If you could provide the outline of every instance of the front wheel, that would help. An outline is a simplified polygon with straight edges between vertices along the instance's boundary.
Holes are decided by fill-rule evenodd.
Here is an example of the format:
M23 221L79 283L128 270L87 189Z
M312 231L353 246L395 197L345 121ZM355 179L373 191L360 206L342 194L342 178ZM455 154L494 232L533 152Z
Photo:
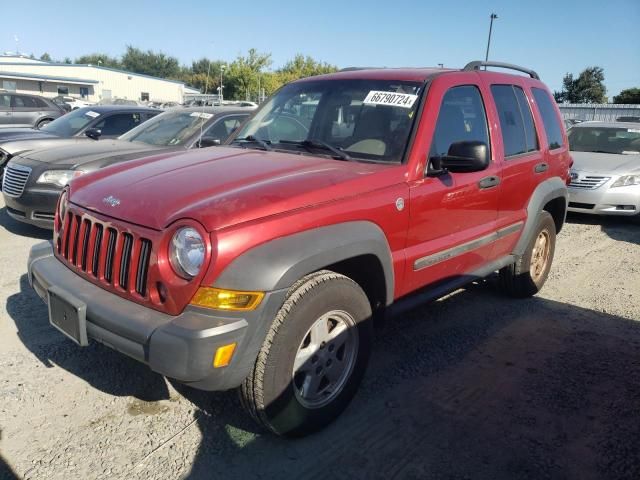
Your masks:
M371 307L366 295L358 284L347 277L330 271L320 271L305 277L292 286L285 302L274 320L252 371L240 389L242 403L255 420L276 434L291 436L302 436L321 429L342 413L353 397L364 375L369 358L372 338Z
M538 215L534 232L530 241L522 257L515 263L501 269L499 273L501 287L508 294L514 297L521 298L529 297L538 293L546 281L550 270L554 255L556 239L556 229L554 219L548 211L541 211Z

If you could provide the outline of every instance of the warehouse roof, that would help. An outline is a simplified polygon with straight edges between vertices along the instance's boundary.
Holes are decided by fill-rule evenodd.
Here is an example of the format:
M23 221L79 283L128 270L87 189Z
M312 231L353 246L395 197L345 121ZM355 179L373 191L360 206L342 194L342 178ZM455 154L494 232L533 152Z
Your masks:
M11 78L40 81L51 81L83 85L90 84L95 84L99 83L97 80L58 76L34 74L11 72L0 70L0 77L5 78Z

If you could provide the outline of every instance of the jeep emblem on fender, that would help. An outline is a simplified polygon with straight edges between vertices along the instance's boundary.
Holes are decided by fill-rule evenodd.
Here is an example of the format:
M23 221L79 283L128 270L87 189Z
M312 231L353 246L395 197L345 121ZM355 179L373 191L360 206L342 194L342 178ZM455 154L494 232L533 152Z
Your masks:
M103 198L103 203L104 203L112 207L116 207L116 206L120 205L120 200L110 195L110 196Z
M396 200L395 204L398 211L402 211L404 208L404 199L401 197L400 197Z

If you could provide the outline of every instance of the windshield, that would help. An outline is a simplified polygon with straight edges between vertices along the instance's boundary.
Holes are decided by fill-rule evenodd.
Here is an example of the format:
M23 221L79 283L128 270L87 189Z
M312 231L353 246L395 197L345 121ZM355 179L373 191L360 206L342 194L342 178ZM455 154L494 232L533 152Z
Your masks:
M640 128L591 127L574 127L568 133L569 144L572 151L609 153L616 154L636 154L640 153Z
M90 108L80 108L64 115L42 127L42 130L55 135L63 137L70 137L76 134L95 119L101 116L101 114L94 111Z
M183 145L195 134L199 132L213 116L213 114L199 111L186 111L178 110L163 113L151 119L121 136L119 139L127 141L131 141L142 142L150 145L163 146Z
M423 83L388 80L360 80L347 80L304 81L287 85L277 92L238 133L233 143L240 146L264 148L265 143L271 148L296 151L300 153L324 154L343 159L360 159L383 162L400 162L404 153L418 105Z

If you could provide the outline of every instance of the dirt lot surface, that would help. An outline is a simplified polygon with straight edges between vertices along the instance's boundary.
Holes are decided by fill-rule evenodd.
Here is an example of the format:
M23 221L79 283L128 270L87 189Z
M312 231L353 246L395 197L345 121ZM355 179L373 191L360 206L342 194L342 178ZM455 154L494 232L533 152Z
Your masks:
M361 390L345 414L325 431L303 440L289 441L259 432L243 414L234 393L209 394L170 384L138 363L95 343L82 350L48 326L46 307L30 289L25 272L29 248L49 234L12 222L0 206L0 478L58 479L287 478L419 478L522 479L527 478L640 479L640 227L623 220L571 217L560 236L551 278L539 296L522 302L502 297L492 280L473 286L387 322L378 333L373 360Z

